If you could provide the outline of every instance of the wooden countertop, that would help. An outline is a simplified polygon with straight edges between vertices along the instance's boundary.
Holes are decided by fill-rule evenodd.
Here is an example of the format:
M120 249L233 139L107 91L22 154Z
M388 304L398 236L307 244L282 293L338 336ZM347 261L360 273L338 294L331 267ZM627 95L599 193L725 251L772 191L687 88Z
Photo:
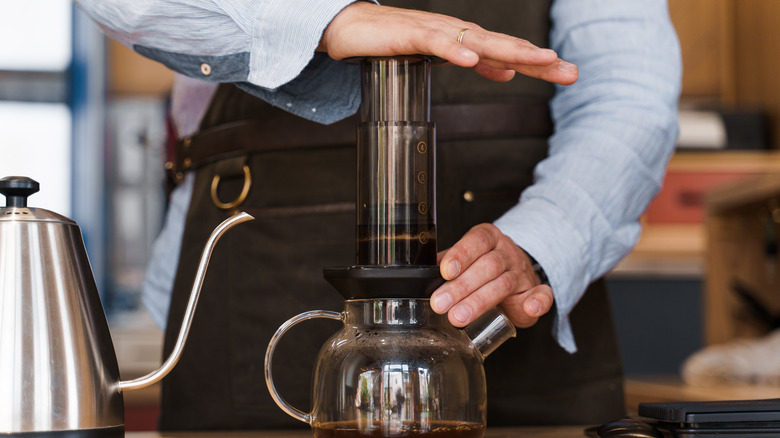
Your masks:
M243 432L130 432L125 435L129 438L215 438L219 437L234 438L312 438L312 433L307 430L297 430L293 431L265 431ZM553 427L530 427L508 428L487 428L486 438L581 438L585 436L584 432L585 426L557 426Z

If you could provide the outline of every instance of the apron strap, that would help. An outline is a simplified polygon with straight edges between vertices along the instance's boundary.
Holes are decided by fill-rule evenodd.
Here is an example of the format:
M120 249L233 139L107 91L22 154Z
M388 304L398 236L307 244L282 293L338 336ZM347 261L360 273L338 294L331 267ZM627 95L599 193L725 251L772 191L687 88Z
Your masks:
M177 142L175 160L171 170L175 180L180 181L185 171L196 169L202 165L234 156L269 151L328 147L355 144L358 118L353 116L330 125L322 125L282 111L278 110L270 115L226 123L208 128ZM432 107L431 116L437 127L437 137L438 141L513 138L545 138L552 134L553 128L547 101L524 100L513 102L458 104L437 104Z

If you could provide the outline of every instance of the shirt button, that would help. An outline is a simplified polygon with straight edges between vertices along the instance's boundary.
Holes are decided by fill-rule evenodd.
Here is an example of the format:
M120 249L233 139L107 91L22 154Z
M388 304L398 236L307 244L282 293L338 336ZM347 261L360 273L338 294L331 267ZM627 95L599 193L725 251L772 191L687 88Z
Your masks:
M211 74L212 70L211 66L210 65L206 63L202 63L200 67L202 75L208 76Z

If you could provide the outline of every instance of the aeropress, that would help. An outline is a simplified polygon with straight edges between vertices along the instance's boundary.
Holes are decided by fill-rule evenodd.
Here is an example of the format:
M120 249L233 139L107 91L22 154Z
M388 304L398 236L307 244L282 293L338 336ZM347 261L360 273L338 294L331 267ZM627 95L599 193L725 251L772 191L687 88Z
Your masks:
M272 397L284 412L311 425L315 437L402 436L406 437L479 438L485 434L487 401L483 359L508 338L515 336L515 329L505 316L495 308L461 331L451 325L446 315L435 314L430 306L430 294L443 283L437 263L436 230L436 151L435 126L430 120L430 88L431 58L419 56L361 58L362 100L357 137L357 196L356 265L324 268L324 277L346 298L344 312L317 310L301 313L281 325L269 343L265 359L265 379ZM273 353L280 338L293 326L312 317L339 320L345 325L322 346L315 367L311 409L307 413L289 405L276 390L272 377Z

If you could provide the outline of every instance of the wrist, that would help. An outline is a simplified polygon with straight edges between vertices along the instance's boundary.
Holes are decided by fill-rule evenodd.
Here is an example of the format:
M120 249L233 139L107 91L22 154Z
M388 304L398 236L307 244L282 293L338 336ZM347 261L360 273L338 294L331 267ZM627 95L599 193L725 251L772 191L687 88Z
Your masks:
M531 262L532 268L538 279L540 284L544 284L545 285L550 286L549 280L544 270L540 264L529 254L528 255Z

